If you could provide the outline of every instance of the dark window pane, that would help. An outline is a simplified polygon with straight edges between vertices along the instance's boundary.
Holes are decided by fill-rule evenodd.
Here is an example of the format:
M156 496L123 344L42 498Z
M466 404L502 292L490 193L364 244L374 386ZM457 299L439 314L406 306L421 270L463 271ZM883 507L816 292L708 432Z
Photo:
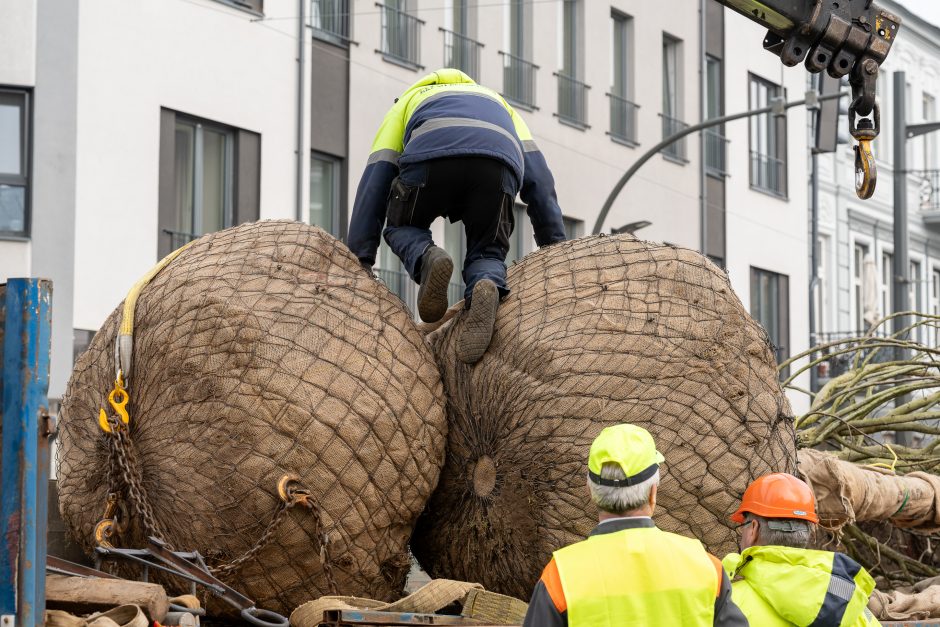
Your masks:
M17 186L0 185L0 232L13 233L21 233L25 232L25 207L26 191L25 187Z
M178 211L177 231L190 235L195 233L193 221L194 177L195 126L178 122L176 126L175 149L175 170L176 196Z
M228 191L227 184L229 180L228 171L227 147L228 138L226 133L203 128L203 164L201 233L209 233L225 228L228 202Z
M338 178L336 170L338 166L334 161L317 157L311 157L310 191L310 214L309 219L311 224L318 226L335 235L335 209L337 205L337 194L336 183Z

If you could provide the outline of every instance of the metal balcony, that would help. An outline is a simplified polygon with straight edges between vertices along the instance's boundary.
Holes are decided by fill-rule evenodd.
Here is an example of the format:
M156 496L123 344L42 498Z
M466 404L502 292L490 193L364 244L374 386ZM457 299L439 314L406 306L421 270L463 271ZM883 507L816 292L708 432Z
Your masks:
M169 236L171 241L170 250L175 250L194 240L199 238L202 235L191 233L171 230L169 229L163 229L162 233Z
M563 121L581 128L589 128L587 121L587 97L590 86L576 78L556 72L552 74L558 78L558 110L556 115Z
M311 0L311 10L310 25L315 37L341 45L347 45L350 40L350 23L349 0Z
M940 170L922 170L920 171L911 171L910 175L917 181L916 186L918 197L918 206L926 225L940 229Z
M381 48L379 52L388 60L415 69L424 69L420 62L420 31L424 21L408 13L380 3L375 3L381 10Z
M606 95L610 101L610 128L609 135L616 140L632 145L638 145L637 120L637 111L641 106L617 95L608 93Z
M444 35L444 47L443 56L446 67L459 69L476 81L479 81L480 51L484 44L462 34L442 28L438 28Z
M662 120L662 138L666 139L687 128L688 124L676 118L663 114L659 114ZM686 137L683 138L667 146L662 150L662 154L676 160L687 162L687 148Z
M501 51L498 53L502 57L503 65L503 96L512 103L530 109L537 109L536 102L536 76L539 66L520 57Z

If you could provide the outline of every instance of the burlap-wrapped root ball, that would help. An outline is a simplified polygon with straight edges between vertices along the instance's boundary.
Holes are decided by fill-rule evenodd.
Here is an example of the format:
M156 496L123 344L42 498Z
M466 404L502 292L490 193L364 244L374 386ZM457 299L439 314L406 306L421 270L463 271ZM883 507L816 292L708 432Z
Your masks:
M402 302L366 273L345 246L319 228L279 220L245 225L202 237L159 273L142 292L136 310L134 362L130 380L130 434L142 480L157 520L176 550L199 550L213 565L225 564L256 545L278 508L277 482L284 474L295 473L319 510L323 523L318 536L314 512L293 507L263 549L226 579L265 608L288 613L298 605L331 591L320 556L325 556L340 593L389 600L399 597L409 568L408 541L417 517L435 486L443 463L446 429L442 384L433 357ZM59 439L59 486L62 515L80 543L91 549L95 524L101 519L109 489L109 439L98 427L97 416L114 381L113 349L121 308L111 315L77 363L61 408ZM143 524L130 500L130 528L113 541L119 546L145 546Z
M554 549L586 537L598 519L586 491L586 462L590 444L603 427L627 421L649 428L665 457L656 521L662 528L698 537L718 556L736 547L728 519L750 479L771 471L792 471L795 467L795 444L790 407L778 383L773 355L765 331L746 313L723 272L696 252L620 236L582 238L537 251L509 270L510 295L500 306L492 345L475 367L461 364L455 353L460 314L428 336L443 373L448 403L448 454L438 487L417 527L411 549L431 575L480 582L488 589L526 599Z

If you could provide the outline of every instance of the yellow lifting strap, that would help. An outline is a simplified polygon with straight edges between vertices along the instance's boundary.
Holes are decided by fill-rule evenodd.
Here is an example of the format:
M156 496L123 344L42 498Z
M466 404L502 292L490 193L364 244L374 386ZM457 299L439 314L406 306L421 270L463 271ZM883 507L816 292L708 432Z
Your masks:
M125 298L119 332L115 342L114 354L115 364L115 384L108 396L108 402L121 421L117 424L129 425L130 419L126 408L130 398L127 389L128 381L132 367L134 320L136 304L140 294L156 275L194 242L190 242L167 255L136 282L132 287ZM105 409L101 407L98 418L99 425L104 432L111 433L111 429Z

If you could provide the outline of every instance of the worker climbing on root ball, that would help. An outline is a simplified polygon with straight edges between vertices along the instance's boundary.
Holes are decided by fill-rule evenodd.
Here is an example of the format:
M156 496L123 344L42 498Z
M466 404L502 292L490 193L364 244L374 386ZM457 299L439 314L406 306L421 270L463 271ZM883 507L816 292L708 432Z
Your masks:
M623 625L652 627L747 626L748 621L731 599L731 585L717 558L707 553L699 541L659 530L652 520L660 477L659 464L665 460L656 449L652 436L644 429L630 424L619 424L603 430L593 442L589 453L587 482L591 497L599 510L599 523L587 539L555 552L535 588L523 627L610 627Z
M880 624L867 608L870 595L875 586L874 580L858 563L841 553L808 549L814 524L818 523L813 492L806 483L789 474L775 473L758 478L745 491L741 505L731 519L739 524L737 528L741 554L729 554L722 562L732 580L732 597L753 625L764 627L872 627Z
M505 260L514 226L513 207L517 192L527 205L537 244L542 247L566 239L551 172L523 120L498 93L481 86L457 69L441 69L422 78L401 95L386 115L374 141L368 163L357 190L347 243L364 267L372 271L383 228L385 241L401 260L412 279L419 283L418 310L422 321L438 322L446 311L453 260L432 241L430 225L438 217L464 222L467 250L463 271L466 307L457 341L457 355L465 364L478 361L490 343L499 300L507 295Z

